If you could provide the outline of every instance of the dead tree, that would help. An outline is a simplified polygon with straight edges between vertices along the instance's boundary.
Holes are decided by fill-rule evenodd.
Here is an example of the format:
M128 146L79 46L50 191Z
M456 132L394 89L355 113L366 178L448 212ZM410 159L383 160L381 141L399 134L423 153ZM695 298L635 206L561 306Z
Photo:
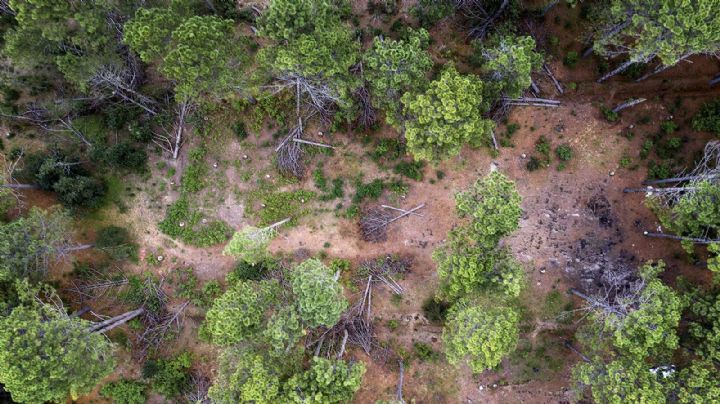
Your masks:
M136 70L132 69L121 69L112 65L107 65L99 68L89 81L91 87L93 91L99 94L109 94L134 105L142 109L152 116L157 115L157 111L152 108L158 103L135 90L139 84L140 79Z
M362 86L354 92L354 96L359 106L359 116L357 120L358 125L365 128L369 128L376 124L377 120L377 114L371 103L370 93L366 86Z
M511 0L502 0L497 9L493 10L486 9L485 5L487 2L475 0L456 0L456 7L471 21L472 27L469 32L470 37L481 39L485 37L489 31L508 8Z
M618 105L612 109L612 112L617 113L625 109L632 107L641 103L645 102L647 100L644 98L638 98L636 99L632 99Z
M89 332L97 332L104 333L121 325L127 322L144 313L145 309L143 307L130 311L124 313L96 323L91 326L86 330Z
M179 332L182 326L183 315L184 311L189 304L187 301L182 303L179 307L172 312L168 311L165 306L166 302L163 302L162 308L156 312L147 312L143 319L145 326L145 330L137 339L139 345L136 353L138 357L143 358L151 351L161 346L171 333Z
M363 262L360 267L360 273L363 279L369 275L369 282L378 282L382 283L388 287L392 293L402 295L404 290L392 276L401 276L407 272L411 264L410 260L404 259L395 259L390 256Z
M553 83L558 91L561 95L564 94L564 91L558 80L555 77L550 69L547 64L543 64L543 68L546 73Z
M596 83L601 83L605 81L614 76L623 72L629 68L634 64L639 63L646 63L651 60L655 57L654 52L648 56L637 60L633 59L628 60L615 68L598 79Z
M164 134L155 133L153 136L153 142L164 151L171 155L173 160L177 160L180 151L184 142L184 133L187 117L191 114L194 109L194 105L191 100L187 99L177 104L176 109L177 118L171 131L163 129Z
M373 242L385 241L387 238L387 226L396 221L404 217L409 215L425 206L424 203L414 208L399 215L395 216L380 208L373 208L365 212L360 220L360 229L363 240Z
M211 384L209 378L205 375L197 371L191 372L190 381L190 387L185 395L186 402L193 404L209 404L212 402L208 396L209 388Z
M714 78L709 81L709 86L711 87L715 85L720 84L720 74L719 74L714 77Z
M404 371L404 366L403 362L400 358L398 361L399 369L399 376L398 383L396 391L396 400L401 403L405 403L404 399L403 398L403 393Z
M548 99L531 97L522 97L516 99L504 98L503 100L506 105L515 106L534 106L555 108L560 106L560 101Z
M674 65L666 65L661 63L651 72L647 73L639 78L634 81L639 82L643 81L652 76L663 72L673 67L678 63L692 56L692 53L687 53L682 55Z
M646 237L657 238L664 238L683 241L687 241L691 242L695 244L707 245L711 244L720 243L720 240L707 238L679 236L670 234L644 231L643 233Z

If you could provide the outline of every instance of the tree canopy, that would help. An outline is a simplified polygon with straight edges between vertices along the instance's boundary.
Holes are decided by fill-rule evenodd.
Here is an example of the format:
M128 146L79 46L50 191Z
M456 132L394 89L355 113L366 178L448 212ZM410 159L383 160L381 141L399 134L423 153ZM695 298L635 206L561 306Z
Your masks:
M466 360L473 372L477 373L493 368L499 364L503 358L515 348L519 335L518 325L520 317L515 309L496 304L492 304L469 301L463 301L454 305L450 310L442 337L448 361L455 365Z
M405 132L408 150L416 160L426 160L431 161L444 159L458 154L463 146L467 143L478 146L489 142L490 134L494 127L494 122L481 116L490 109L490 101L486 97L486 84L479 78L473 75L462 75L451 65L442 72L439 78L431 82L427 90L418 94L406 93L402 98Z
M23 304L14 308L7 317L0 317L0 383L12 394L13 400L20 402L63 402L68 396L75 400L81 395L89 393L100 380L112 373L115 364L112 355L112 345L103 334L88 332L90 322L68 316L58 299L46 303L38 301L33 296Z
M347 308L348 304L343 295L343 289L326 266L316 259L309 259L300 264L291 272L290 277L293 292L297 299L298 312L306 324L311 327L316 327L321 325L332 326L338 321L342 312Z
M425 49L428 45L430 35L423 28L410 33L407 39L397 40L375 37L372 46L365 54L363 58L365 79L371 88L373 105L385 112L387 123L397 126L401 124L401 108L400 99L406 92L415 92L421 89L426 76L434 63Z
M486 72L489 80L497 88L493 89L497 96L512 98L520 97L525 90L530 88L532 80L531 73L541 67L543 60L543 56L535 51L536 45L535 40L529 36L520 36L512 34L496 34L489 37L485 42L475 42L475 46L481 54L484 61L483 68Z

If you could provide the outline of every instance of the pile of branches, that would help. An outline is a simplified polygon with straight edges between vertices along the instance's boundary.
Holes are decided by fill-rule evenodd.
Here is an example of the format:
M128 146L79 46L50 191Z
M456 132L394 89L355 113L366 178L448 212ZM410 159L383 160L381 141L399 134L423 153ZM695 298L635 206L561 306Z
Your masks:
M362 215L359 223L362 239L371 242L381 242L387 240L387 226L396 221L406 216L413 214L420 215L414 212L422 208L426 205L424 203L410 210L399 209L384 205L366 210ZM390 210L398 211L402 213L398 215L390 213Z
M315 356L320 356L342 358L348 343L362 348L370 356L373 346L379 346L374 341L373 325L371 319L371 310L372 288L371 276L369 275L362 299L358 301L342 314L340 320L332 327L328 329L320 329L310 334L309 343L306 343L306 349L310 350L314 346Z
M384 284L395 294L402 295L405 290L393 279L393 275L402 275L408 272L411 265L411 260L404 258L396 259L389 255L383 258L363 262L360 267L360 272L363 276L368 275L370 282L380 282Z

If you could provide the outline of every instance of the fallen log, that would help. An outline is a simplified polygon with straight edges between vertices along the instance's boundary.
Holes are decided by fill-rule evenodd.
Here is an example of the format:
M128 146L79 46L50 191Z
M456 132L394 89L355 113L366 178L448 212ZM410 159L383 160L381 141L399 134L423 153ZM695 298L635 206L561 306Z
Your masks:
M696 187L677 187L659 188L647 187L645 188L626 188L622 191L625 193L654 193L673 192L691 191L699 189Z
M617 105L614 109L613 107L612 112L616 113L644 102L647 100L644 98L639 98L637 99L632 99L624 103Z
M543 64L543 68L554 84L560 94L564 94L564 91L558 80L555 77L552 72L547 65L548 64Z
M647 180L642 182L643 185L651 185L662 184L675 183L694 180L706 179L710 179L720 177L720 174L709 174L705 175L698 175L679 177L663 179L655 180Z
M719 74L716 76L711 80L710 80L709 84L711 87L720 83L720 74Z
M715 240L702 238L698 238L682 236L673 235L669 234L652 232L645 231L643 234L648 237L659 238L664 238L683 241L690 241L696 244L707 245L709 244L720 243L720 240Z

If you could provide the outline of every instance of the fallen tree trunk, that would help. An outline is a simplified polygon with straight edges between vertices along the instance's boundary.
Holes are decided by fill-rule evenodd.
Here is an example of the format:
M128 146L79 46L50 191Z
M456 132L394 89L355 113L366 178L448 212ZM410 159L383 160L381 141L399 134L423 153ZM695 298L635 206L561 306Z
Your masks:
M574 347L570 342L566 340L564 343L564 346L572 351L582 358L581 359L587 363L591 362L590 358L589 358Z
M655 193L672 192L693 191L699 189L696 187L677 187L659 188L647 187L645 188L626 188L622 191L625 193Z
M396 392L396 400L400 402L400 403L404 403L403 394L402 394L404 378L404 365L402 361L403 360L398 360L399 366L399 377L398 384Z
M640 82L652 76L660 73L665 71L674 66L681 61L685 60L686 59L692 55L692 53L688 53L680 57L676 63L672 65L665 65L661 63L658 67L651 72L646 74L639 78L634 81L636 82Z
M696 244L708 245L709 244L720 243L720 240L716 240L703 238L688 237L662 233L650 232L645 231L643 234L648 237L659 238L663 238L684 241L690 241Z
M601 83L618 74L626 70L632 65L636 63L645 63L653 58L655 56L654 54L641 61L635 61L631 59L622 64L606 74L597 80L597 83Z
M125 323L131 319L136 317L144 312L144 308L140 308L135 310L127 312L103 321L94 324L87 329L88 332L103 332Z
M720 177L720 174L709 174L705 175L698 175L679 177L663 179L655 180L647 180L642 182L643 185L651 185L662 184L675 183L694 180L706 179L710 179Z
M711 80L710 80L709 84L711 87L720 83L720 74L718 74Z
M554 84L560 94L564 94L564 91L558 80L555 77L552 72L547 65L548 64L543 64L543 68Z
M647 100L644 98L639 98L637 99L633 99L619 105L612 109L612 112L616 113L644 102Z
M40 187L36 185L30 184L1 184L0 187L4 188L17 189L40 189Z

